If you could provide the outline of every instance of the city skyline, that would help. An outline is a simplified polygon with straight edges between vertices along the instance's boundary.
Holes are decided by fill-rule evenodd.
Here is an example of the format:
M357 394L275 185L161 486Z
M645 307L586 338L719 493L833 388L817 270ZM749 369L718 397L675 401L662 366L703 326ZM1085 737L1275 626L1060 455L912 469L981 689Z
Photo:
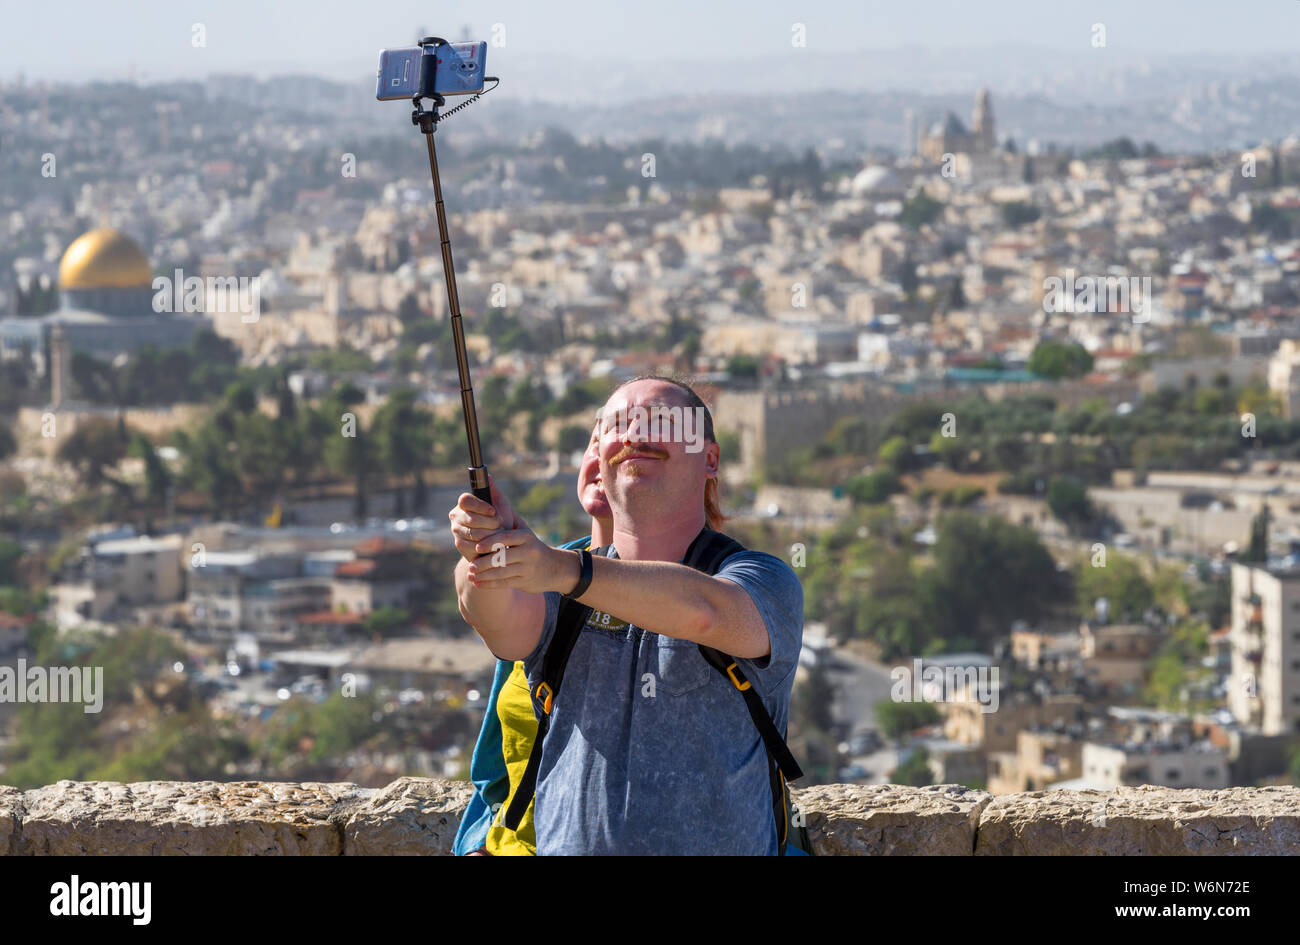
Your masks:
M1272 49L1300 19L1295 0L1220 24L1208 3L1003 5L669 4L650 10L562 1L540 12L513 1L440 23L410 2L382 10L235 1L105 12L81 3L9 14L0 44L0 659L26 668L0 684L0 852L276 852L471 852L493 806L464 804L496 744L527 734L525 755L595 705L648 718L717 695L697 717L739 723L713 754L758 758L769 743L731 690L745 682L694 660L695 645L730 652L802 770L790 798L701 765L658 782L679 757L639 755L615 732L588 742L652 775L648 794L613 788L645 822L616 852L718 851L710 824L656 846L656 830L715 784L821 853L1179 853L1297 852L1287 817L1300 816L1300 53ZM490 627L476 600L491 566L465 487L485 467L529 545L610 546L598 498L606 483L619 546L582 584L529 585L601 607L596 646L647 646L601 669L626 692L534 683L515 653L550 663L536 626ZM411 101L375 101L374 52L426 34L484 39L503 89L441 128L435 157L410 121ZM744 656L716 631L748 605L650 585L652 556L632 488L672 489L647 535L675 517L688 564L716 557L689 517L698 485L708 526L738 542L771 575ZM708 467L682 465L699 430L646 431L666 447L641 488L620 467L620 432L592 418L663 402L648 379L681 377L711 411ZM538 773L536 854L567 851L546 826L554 776ZM77 666L103 667L91 693L32 684ZM559 728L525 732L547 686ZM594 673L579 629L570 681ZM265 792L289 804L292 829L273 823ZM320 822L300 829L310 792L320 792ZM682 760L702 735L681 713ZM603 827L572 850L603 853Z
M401 2L376 11L336 2L308 4L295 0L270 7L245 0L182 7L146 0L126 15L80 0L56 7L25 6L8 13L9 28L0 37L1 78L9 82L20 74L34 81L74 81L89 77L159 81L233 71L266 75L301 71L341 80L370 70L378 48L409 44L418 30L459 38L465 33L494 42L496 54L533 55L554 61L557 51L581 49L586 62L709 62L773 56L795 48L821 54L870 54L916 46L953 52L997 45L1061 52L1096 49L1095 26L1104 25L1106 54L1114 59L1196 55L1209 57L1294 51L1283 38L1300 25L1300 4L1270 3L1265 16L1226 18L1209 2L1143 4L1139 9L1111 0L1054 4L1049 9L1025 0L1007 0L993 10L950 2L919 8L841 3L719 3L706 8L675 1L657 5L653 13L574 0L542 12L516 0L507 0L469 17L454 13L441 22L417 3ZM203 46L194 45L194 24L203 24ZM798 26L802 26L801 47L791 43ZM65 40L69 20L79 25ZM301 45L284 40L300 35Z

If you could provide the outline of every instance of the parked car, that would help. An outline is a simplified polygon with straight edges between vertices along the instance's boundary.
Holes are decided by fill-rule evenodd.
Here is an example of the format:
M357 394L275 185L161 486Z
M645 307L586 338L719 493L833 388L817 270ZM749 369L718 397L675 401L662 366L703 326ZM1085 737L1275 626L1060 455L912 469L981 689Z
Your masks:
M878 750L882 747L882 742L877 731L873 729L868 729L856 733L848 739L849 753L853 755L866 755Z
M861 764L855 763L851 763L840 768L837 773L837 779L841 782L850 782L868 777L868 772Z

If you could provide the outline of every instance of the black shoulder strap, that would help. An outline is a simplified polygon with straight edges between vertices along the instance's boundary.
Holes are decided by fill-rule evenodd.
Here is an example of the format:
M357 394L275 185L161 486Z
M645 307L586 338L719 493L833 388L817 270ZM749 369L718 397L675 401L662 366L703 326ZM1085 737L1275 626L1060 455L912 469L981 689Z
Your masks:
M702 657L729 681L741 694L751 717L764 743L768 759L773 815L777 826L779 852L784 855L789 829L788 790L785 783L802 777L803 773L758 694L739 666L738 660L716 649L698 644ZM718 532L707 529L693 542L684 562L708 574L716 574L727 557L745 549L740 543Z
M700 645L699 649L706 660L736 688L741 692L751 716L763 740L769 754L779 767L787 780L797 780L803 773L788 748L783 737L778 731L760 697L755 691L735 659L715 649Z
M736 659L716 649L699 645L700 651L704 658L741 692L751 716L770 754L788 780L795 780L802 777L802 772L775 726L761 699L741 670ZM740 543L718 532L706 529L693 543L687 554L685 563L709 574L716 574L724 560L737 552L745 550Z
M565 596L561 601L555 632L543 657L541 680L532 693L542 710L538 723L538 728L521 781L506 812L505 826L512 831L517 830L520 822L534 796L542 753L540 749L549 726L550 714L559 691L571 652L592 608ZM609 545L592 552L594 556L607 556Z

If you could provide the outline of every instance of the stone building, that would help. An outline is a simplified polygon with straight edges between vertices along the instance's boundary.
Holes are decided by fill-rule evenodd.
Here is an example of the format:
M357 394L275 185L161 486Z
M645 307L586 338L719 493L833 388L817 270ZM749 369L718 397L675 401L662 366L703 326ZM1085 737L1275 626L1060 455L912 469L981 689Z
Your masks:
M70 370L73 354L84 353L108 362L148 345L160 349L187 347L198 333L210 323L202 316L155 312L152 269L147 257L136 243L118 230L102 228L90 231L72 242L64 253L59 270L60 309L42 316L11 316L0 319L0 359L28 357L37 375L51 378L51 402L57 406L67 401L71 392Z
M921 141L921 154L925 159L936 163L942 161L944 154L989 154L996 148L995 122L989 90L982 87L977 93L972 114L972 127L968 130L955 113L950 111L941 122L935 123Z

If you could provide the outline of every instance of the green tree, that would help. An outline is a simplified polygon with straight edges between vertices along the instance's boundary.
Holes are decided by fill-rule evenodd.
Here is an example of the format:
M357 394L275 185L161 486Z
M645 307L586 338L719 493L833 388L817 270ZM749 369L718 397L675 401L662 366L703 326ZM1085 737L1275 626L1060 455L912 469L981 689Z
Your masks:
M922 188L918 193L906 200L899 219L904 226L910 229L916 230L935 221L941 214L944 208L944 204L928 195Z
M1047 489L1047 503L1053 514L1062 521L1073 527L1084 524L1092 519L1094 512L1085 485L1073 476L1056 476L1049 481Z
M95 403L117 405L121 403L116 378L110 365L95 357L80 351L75 351L70 360L70 373L73 386L85 400Z
M877 727L887 738L898 740L914 730L938 722L941 716L936 706L931 703L912 701L890 701L878 702L873 708Z
M886 501L888 497L900 491L901 487L897 474L892 469L880 469L867 474L852 477L844 483L845 492L856 502L866 504L876 504Z
M740 379L753 380L758 377L759 365L757 358L747 355L735 355L728 360L726 370L733 378Z
M1036 346L1027 364L1028 370L1035 374L1052 379L1060 379L1064 377L1079 377L1091 371L1094 363L1093 356L1080 345L1073 343L1065 343L1052 340L1045 340Z
M913 454L911 446L907 439L899 435L895 435L886 440L877 451L877 460L881 465L898 472L904 472L913 465Z
M568 424L559 430L556 437L556 449L563 453L570 453L586 449L591 439L591 428L587 428L574 424Z
M151 442L138 432L132 435L129 451L132 456L142 459L145 467L145 484L147 498L156 505L162 505L165 501L172 482L172 476Z
M179 430L174 436L174 442L184 457L181 478L184 483L206 495L211 503L216 516L223 517L238 508L243 498L243 488L235 468L233 430L225 428L219 415L204 423L193 435Z
M281 491L290 462L290 444L285 435L285 425L257 409L245 414L237 415L235 419L235 434L231 441L236 446L232 453L234 471L256 507L265 507Z
M1095 611L1095 602L1099 597L1108 600L1109 618L1113 622L1140 619L1154 602L1154 591L1133 558L1113 551L1107 554L1104 567L1094 567L1090 557L1081 558L1075 570L1076 600L1080 615L1091 617Z
M965 466L965 461L970 452L969 447L962 442L958 436L945 436L941 430L937 430L930 436L928 447L932 454L951 469L955 471L962 471Z
M23 555L23 548L18 542L8 538L0 538L0 586L17 585L19 577L17 564Z
M926 786L933 783L933 773L928 764L929 756L927 749L921 746L912 751L904 762L898 765L891 777L891 783L915 786Z
M82 664L102 668L101 711L88 713L80 702L26 704L18 708L13 721L13 737L7 753L5 781L22 789L52 783L63 779L86 780L120 779L135 781L153 778L191 780L207 777L241 755L239 735L213 723L197 693L183 679L178 681L172 666L187 656L170 636L148 628L132 628L110 637L76 638L47 631L31 635L37 663ZM119 725L129 717L137 724Z
M933 552L934 564L928 604L943 639L969 638L981 646L991 646L993 639L1004 635L1015 619L1037 622L1062 596L1063 589L1054 561L1033 530L1000 519L956 510L940 514Z
M363 627L367 633L384 637L392 636L396 631L409 627L411 620L411 614L404 609L393 607L380 607L368 613L363 621Z
M371 432L365 429L362 418L352 409L364 400L364 395L352 385L343 385L330 394L323 407L323 413L332 421L333 433L325 439L324 456L328 468L337 475L352 478L354 482L354 517L358 522L367 516L369 483L379 452L372 440Z
M872 435L870 427L866 419L859 416L849 416L838 419L823 438L823 442L831 455L844 456L852 455L859 456L866 456L871 445Z
M1243 563L1265 563L1268 557L1269 529L1270 508L1266 501L1261 507L1258 513L1252 518L1248 548L1238 557Z
M424 479L425 472L431 468L433 460L432 414L416 405L416 392L408 387L393 392L371 421L373 433L383 466L390 475L403 479L410 477L413 481L409 507L412 514L423 514L427 508L427 489ZM406 504L399 490L396 513L399 517L405 515Z
M1236 407L1239 415L1249 413L1260 419L1267 417L1277 417L1281 415L1278 397L1268 389L1266 382L1254 377L1242 390Z
M1177 711L1198 711L1209 708L1214 704L1208 699L1194 699L1192 692L1205 686L1213 671L1203 665L1204 658L1209 652L1209 626L1200 620L1184 620L1175 624L1171 632L1151 661L1146 685L1142 694L1145 703L1154 707Z
M539 524L547 512L555 503L563 498L567 491L563 486L557 483L538 482L523 495L514 506L518 514L531 523Z
M1227 411L1231 407L1231 402L1225 391L1214 387L1198 389L1195 394L1195 411L1200 414L1207 415L1218 415Z
M75 467L85 487L95 489L106 483L122 485L109 474L108 470L116 466L126 454L127 441L122 437L118 423L101 417L93 417L82 422L60 445L56 454L58 460Z
M1129 159L1139 157L1140 151L1134 142L1127 136L1122 136L1107 141L1099 147L1085 152L1084 158L1095 159Z

